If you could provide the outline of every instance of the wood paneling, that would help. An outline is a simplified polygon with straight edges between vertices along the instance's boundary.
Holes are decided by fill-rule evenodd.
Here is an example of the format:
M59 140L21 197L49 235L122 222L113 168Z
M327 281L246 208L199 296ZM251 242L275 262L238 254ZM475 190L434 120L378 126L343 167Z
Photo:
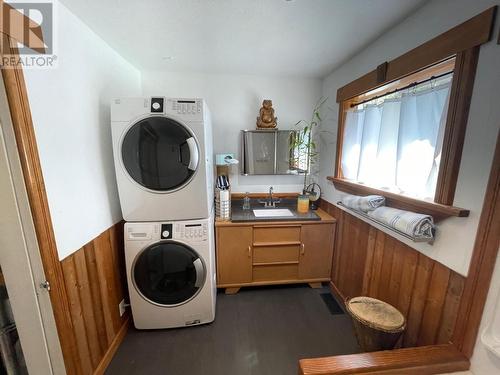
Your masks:
M407 349L401 349L368 353L309 359L302 359L299 363L299 375L323 375L346 374L394 374L417 375L445 373L469 369L469 364L468 359L451 345L436 345Z
M124 297L124 260L122 223L118 223L66 258L61 262L64 278L64 285L68 298L73 329L70 333L76 342L77 355L74 359L76 366L75 373L90 374L104 370L125 334L129 318L127 313L120 318L118 305Z
M393 305L401 311L407 319L407 328L401 345L407 347L449 343L454 329L461 295L463 291L465 278L365 222L327 202L322 201L319 206L338 219L338 229L335 246L332 273L333 290L342 300L361 295L365 295L383 300Z

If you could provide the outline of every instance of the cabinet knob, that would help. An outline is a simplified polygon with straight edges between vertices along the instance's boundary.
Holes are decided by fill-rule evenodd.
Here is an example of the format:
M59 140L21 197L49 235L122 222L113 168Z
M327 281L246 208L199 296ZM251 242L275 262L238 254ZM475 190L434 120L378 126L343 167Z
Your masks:
M251 247L249 244L248 249L248 257L251 258Z
M303 243L301 243L301 255L304 255L305 253L305 244Z

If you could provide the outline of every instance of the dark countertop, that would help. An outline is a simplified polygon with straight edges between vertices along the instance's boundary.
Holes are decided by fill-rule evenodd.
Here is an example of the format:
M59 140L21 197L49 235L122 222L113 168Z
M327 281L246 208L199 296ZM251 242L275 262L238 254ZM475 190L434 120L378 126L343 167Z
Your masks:
M275 209L289 209L294 215L293 217L289 216L281 217L255 217L253 210L256 209L266 209L262 203L259 203L259 199L251 199L251 208L248 210L242 210L243 203L243 199L233 199L231 206L231 222L265 222L288 221L317 221L321 220L321 217L317 215L315 211L310 210L306 213L301 213L297 212L297 199L282 199L281 202L276 205Z

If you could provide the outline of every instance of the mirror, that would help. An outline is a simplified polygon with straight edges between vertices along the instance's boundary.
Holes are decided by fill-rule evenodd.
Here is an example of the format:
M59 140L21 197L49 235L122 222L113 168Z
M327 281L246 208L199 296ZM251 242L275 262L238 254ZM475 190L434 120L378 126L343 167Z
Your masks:
M276 175L299 174L304 173L305 165L302 159L297 157L299 151L292 149L291 145L296 132L293 130L242 130L242 153L241 157L242 163L242 169L241 173L244 175Z

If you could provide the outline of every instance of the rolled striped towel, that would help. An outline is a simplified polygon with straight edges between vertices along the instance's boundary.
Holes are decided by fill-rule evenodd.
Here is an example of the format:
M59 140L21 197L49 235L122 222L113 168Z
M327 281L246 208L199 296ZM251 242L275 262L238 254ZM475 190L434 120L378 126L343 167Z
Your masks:
M343 205L354 210L365 212L365 213L373 210L385 204L385 197L378 195L361 196L353 195L346 195L341 201Z
M397 209L389 207L380 207L368 213L369 216L375 220L383 223L397 230L407 234L418 240L425 241L432 240L434 237L435 227L432 216Z

